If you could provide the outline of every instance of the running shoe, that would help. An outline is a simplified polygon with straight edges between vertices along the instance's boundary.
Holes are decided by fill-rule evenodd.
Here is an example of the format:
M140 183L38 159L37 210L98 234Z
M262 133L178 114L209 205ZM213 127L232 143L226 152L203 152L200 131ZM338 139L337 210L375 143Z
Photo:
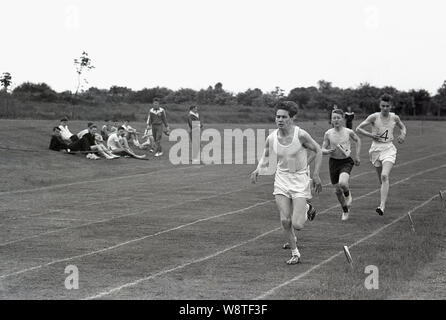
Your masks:
M291 259L285 262L289 265L292 265L300 263L300 255L292 255Z
M384 210L382 210L379 206L378 208L377 206L376 211L380 216L383 216L384 214Z
M352 197L351 192L350 190L349 196L345 198L346 201L346 205L350 208L352 204L353 199Z
M316 215L316 210L312 205L311 203L308 203L309 207L307 211L307 217L309 221L313 221Z

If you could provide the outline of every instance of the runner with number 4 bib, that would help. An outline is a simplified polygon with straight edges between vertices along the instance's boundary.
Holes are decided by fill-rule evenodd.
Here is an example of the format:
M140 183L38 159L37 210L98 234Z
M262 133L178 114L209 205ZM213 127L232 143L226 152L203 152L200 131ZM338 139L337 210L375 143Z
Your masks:
M406 135L406 128L398 116L390 112L392 105L392 96L388 94L383 94L380 99L380 106L381 112L374 113L368 116L356 129L357 132L373 139L369 152L370 160L376 169L381 186L380 194L381 200L379 207L376 208L376 212L381 216L384 214L389 188L389 178L392 168L395 163L397 150L393 143L394 137L393 133L395 125L399 127L400 133L397 140L400 144L404 142ZM372 132L364 130L367 125L372 125Z

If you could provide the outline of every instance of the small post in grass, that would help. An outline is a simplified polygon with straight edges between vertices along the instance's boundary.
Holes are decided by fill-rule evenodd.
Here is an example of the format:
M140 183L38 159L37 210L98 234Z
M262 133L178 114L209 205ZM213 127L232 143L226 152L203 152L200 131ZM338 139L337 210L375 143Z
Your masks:
M407 214L411 225L412 232L416 233L415 232L414 223L410 213L410 210Z
M351 268L353 269L353 263L351 255L349 251L348 246L345 246L344 244L343 248L346 258Z
M442 190L439 191L440 201L441 201L443 210L445 210L446 208L446 196Z

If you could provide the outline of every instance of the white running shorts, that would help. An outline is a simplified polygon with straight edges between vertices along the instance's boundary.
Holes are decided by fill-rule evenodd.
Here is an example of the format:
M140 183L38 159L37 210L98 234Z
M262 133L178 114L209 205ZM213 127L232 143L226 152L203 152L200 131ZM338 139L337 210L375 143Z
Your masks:
M373 147L369 150L370 160L375 167L381 167L383 163L388 161L394 164L395 164L396 160L397 149L396 148L393 144L393 143L388 146L385 147L387 148L377 147Z
M282 195L292 199L297 198L303 198L310 199L312 198L311 191L311 179L306 172L304 173L296 173L282 172L278 170L275 175L274 188L273 195Z

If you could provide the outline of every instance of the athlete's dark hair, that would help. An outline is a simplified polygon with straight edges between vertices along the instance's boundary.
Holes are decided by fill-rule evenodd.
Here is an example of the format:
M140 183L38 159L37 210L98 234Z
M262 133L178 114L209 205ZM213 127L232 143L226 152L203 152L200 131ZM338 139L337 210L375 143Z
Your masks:
M392 95L386 93L384 94L380 97L380 100L386 102L390 102L388 103L392 102L393 98Z
M274 106L276 114L278 110L284 110L288 111L289 115L291 118L295 116L297 114L298 110L298 108L295 102L291 101L278 101Z
M56 131L60 131L62 130L58 127L53 127L53 132Z
M343 118L344 116L344 111L341 109L336 109L332 111L332 114L338 114L342 116Z
M190 106L189 110L190 109L191 110L195 108L197 106L194 105Z
M119 131L120 130L125 130L125 128L121 126L120 127L119 126L117 130Z
M62 118L60 121L60 122L67 121L69 120L66 118Z
M153 100L153 102L159 102L159 98L155 97Z

